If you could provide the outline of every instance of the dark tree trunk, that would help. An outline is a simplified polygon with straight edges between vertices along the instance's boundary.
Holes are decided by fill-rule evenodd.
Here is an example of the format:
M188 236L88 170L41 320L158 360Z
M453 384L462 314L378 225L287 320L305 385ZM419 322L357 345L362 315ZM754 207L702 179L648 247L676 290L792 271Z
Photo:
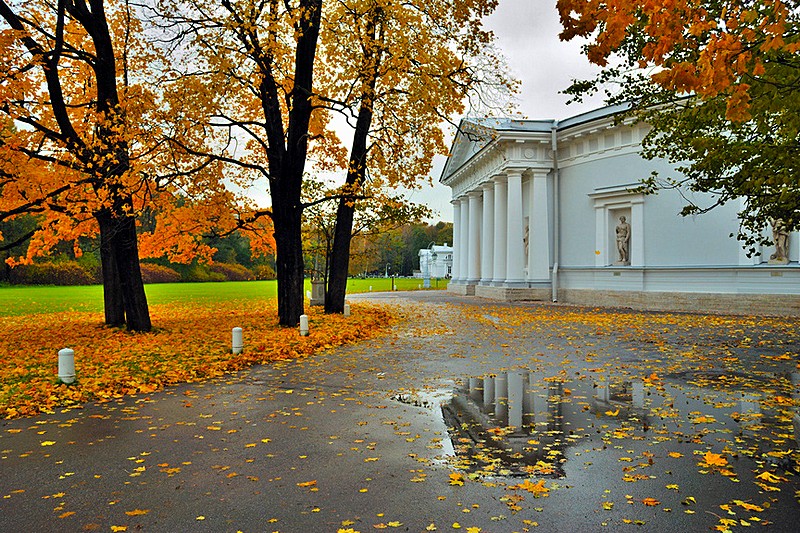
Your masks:
M139 263L138 248L135 220L132 216L114 216L109 210L104 210L97 217L101 230L101 261L103 277L106 324L113 326L125 325L128 330L144 332L151 330L151 322Z
M280 200L281 190L272 189L273 206L276 249L276 264L278 307L279 324L283 326L296 327L299 323L299 318L304 312L304 300L303 296L304 280L304 265L301 234L302 222L302 209L299 205L299 194L293 205L287 205Z
M306 13L297 23L298 37L295 55L295 68L294 85L290 94L291 101L285 133L278 88L270 62L262 73L261 95L269 144L267 152L270 174L270 188L276 245L276 272L278 280L278 312L280 325L293 327L297 325L304 310L303 290L304 266L302 247L302 211L301 190L308 147L308 132L312 112L313 72L320 27L322 0L302 0L299 7Z
M325 313L343 313L345 302L347 280L349 271L350 250L356 199L352 197L344 197L339 200L334 231L333 246L331 252L329 273L325 304ZM350 194L355 194L364 182L368 151L367 142L373 116L373 102L381 56L380 46L371 49L373 54L365 59L371 64L371 78L367 80L358 115L349 161L346 188ZM380 10L375 10L369 22L368 31L375 43L380 44L382 37L379 21L381 14Z
M112 236L113 232L111 216L106 212L96 216L100 230L100 249L102 278L104 301L105 325L120 327L125 324L125 316L123 295L118 271L116 267L112 245Z

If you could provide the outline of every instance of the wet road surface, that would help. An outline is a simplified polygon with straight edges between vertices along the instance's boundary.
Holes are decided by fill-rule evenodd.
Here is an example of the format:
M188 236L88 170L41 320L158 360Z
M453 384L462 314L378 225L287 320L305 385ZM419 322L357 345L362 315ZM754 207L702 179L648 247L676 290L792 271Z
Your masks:
M388 530L409 531L704 531L720 526L736 531L767 526L770 531L796 531L800 515L798 471L799 321L604 311L546 304L506 304L453 296L437 291L352 297L354 313L361 298L397 304L409 318L384 336L298 361L258 367L217 380L172 387L163 392L26 419L0 421L0 531L246 531L319 532Z

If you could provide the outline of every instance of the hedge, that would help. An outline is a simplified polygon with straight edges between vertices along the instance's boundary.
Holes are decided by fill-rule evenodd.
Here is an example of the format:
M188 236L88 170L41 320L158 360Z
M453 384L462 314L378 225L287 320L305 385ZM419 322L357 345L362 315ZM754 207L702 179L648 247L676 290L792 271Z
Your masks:
M52 262L17 266L10 271L10 280L11 284L30 285L90 285L100 283L101 279L87 268L74 261L65 261L56 263Z

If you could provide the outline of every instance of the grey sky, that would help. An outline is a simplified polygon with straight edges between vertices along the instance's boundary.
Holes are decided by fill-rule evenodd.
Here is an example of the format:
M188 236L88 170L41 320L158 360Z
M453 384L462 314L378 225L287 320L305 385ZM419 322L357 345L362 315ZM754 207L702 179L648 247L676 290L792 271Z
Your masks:
M498 45L506 57L513 74L522 82L518 111L528 119L563 119L603 105L602 98L595 98L579 104L566 104L568 97L560 93L575 78L591 78L597 71L580 52L580 42L561 42L557 36L561 28L555 6L555 0L500 0L497 10L487 20L487 26L495 32ZM436 162L432 175L435 185L411 193L411 199L428 205L440 214L433 216L433 221L443 220L452 222L452 209L450 205L450 189L439 184L438 180L445 158L439 158Z

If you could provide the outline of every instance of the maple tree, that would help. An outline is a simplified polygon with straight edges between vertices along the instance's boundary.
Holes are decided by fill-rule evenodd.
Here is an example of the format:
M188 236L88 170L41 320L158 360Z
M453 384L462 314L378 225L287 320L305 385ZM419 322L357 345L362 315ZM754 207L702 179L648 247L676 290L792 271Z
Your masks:
M0 2L0 15L6 25L0 32L5 67L0 85L0 98L4 115L26 127L15 132L6 131L1 143L5 182L2 191L4 217L40 212L46 216L33 240L39 239L38 249L45 249L56 240L74 240L80 234L99 232L106 307L106 322L111 325L126 325L130 330L148 331L151 325L139 267L132 187L136 186L139 177L131 171L131 137L127 135L130 124L138 119L136 106L123 105L131 95L146 99L146 92L140 84L126 84L131 66L135 69L138 41L125 38L137 30L124 6L108 6L101 0L89 2L61 0L55 5L44 2ZM128 62L119 70L115 47L120 48ZM112 28L128 30L122 35L115 35Z
M302 211L310 205L302 198L303 181L315 179L309 170L319 174L346 170L345 184L329 198L340 200L337 232L332 249L329 311L342 311L353 213L369 168L376 184L389 187L412 184L428 172L432 154L445 152L440 122L463 108L463 101L484 71L498 73L503 67L494 57L483 56L483 63L469 63L491 36L480 30L480 17L493 9L495 1L393 3L381 0L326 1L320 0L272 1L256 3L251 0L225 0L213 5L181 0L161 0L157 12L166 16L161 26L173 52L180 57L193 57L182 65L181 75L193 98L203 101L204 112L193 115L193 128L218 139L204 150L180 144L186 151L227 164L238 173L267 180L272 206L258 213L271 217L275 232L279 320L282 325L296 326L303 311ZM349 154L333 129L333 116L337 114L348 120L355 131ZM514 83L487 77L500 88Z
M334 74L334 85L323 93L323 101L354 123L346 177L338 204L325 305L326 312L343 312L354 214L360 193L368 180L381 181L388 187L404 186L411 187L429 175L433 155L447 153L441 123L464 111L471 98L477 98L484 112L501 107L493 99L501 102L515 90L515 82L505 71L503 61L494 55L490 46L494 35L482 27L482 18L494 11L497 0L471 0L455 3L445 0L396 3L385 0L350 0L336 3L326 20L332 37L323 43L328 56L342 58Z
M700 213L741 197L739 238L754 253L754 243L771 244L761 231L770 219L781 220L790 231L800 227L800 188L797 177L800 95L797 82L800 71L800 15L795 1L782 0L699 2L680 0L661 2L559 0L557 4L563 26L562 39L589 38L585 50L589 60L605 68L596 79L577 82L567 91L578 97L604 89L614 103L633 102L633 113L653 127L643 142L645 157L663 157L675 164L682 176L661 179L657 174L643 180L648 192L664 188L686 188L691 192L711 193L702 205L689 198L682 214Z
M236 230L248 231L256 249L263 251L273 248L270 228L259 219L242 196L230 192L221 164L208 158L199 160L162 140L167 133L181 138L184 143L200 145L207 140L183 124L194 105L170 80L172 73L165 57L144 38L148 33L139 18L139 9L126 2L63 0L56 5L45 2L0 2L2 52L6 67L0 79L0 109L8 121L0 136L0 222L33 216L37 227L3 245L9 247L28 240L27 254L7 260L11 263L29 263L36 257L48 254L59 242L72 241L76 257L82 253L78 238L99 236L106 324L147 332L151 324L138 258L166 255L174 260L209 259L213 251L202 239L210 231L226 234ZM137 235L141 216L154 216L155 228Z

